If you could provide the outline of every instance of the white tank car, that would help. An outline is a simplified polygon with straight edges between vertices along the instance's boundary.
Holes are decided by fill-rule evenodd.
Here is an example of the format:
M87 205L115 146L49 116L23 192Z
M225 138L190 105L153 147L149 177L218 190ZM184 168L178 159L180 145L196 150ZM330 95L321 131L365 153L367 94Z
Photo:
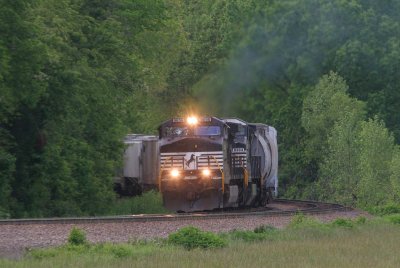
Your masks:
M272 193L275 198L278 194L278 155L277 136L277 132L275 128L264 124L255 124L249 123L250 128L254 128L254 139L252 139L250 146L250 156L261 156L261 160L262 166L260 167L261 173L261 178L265 187L268 195ZM251 172L255 172L253 169Z

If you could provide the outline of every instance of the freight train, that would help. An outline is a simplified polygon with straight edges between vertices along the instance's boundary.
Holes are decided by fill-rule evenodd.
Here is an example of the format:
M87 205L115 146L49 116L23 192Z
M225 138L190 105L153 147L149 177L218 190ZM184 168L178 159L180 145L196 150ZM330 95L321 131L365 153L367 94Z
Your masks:
M125 155L124 175L119 183L121 192L126 191L133 185L137 185L138 192L146 188L157 188L162 195L164 205L168 210L185 212L194 211L212 210L217 208L255 206L265 206L278 192L278 159L277 132L275 128L264 124L248 123L238 118L196 117L192 116L187 118L173 118L162 123L159 127L159 137L153 136L134 135L126 140L127 148Z

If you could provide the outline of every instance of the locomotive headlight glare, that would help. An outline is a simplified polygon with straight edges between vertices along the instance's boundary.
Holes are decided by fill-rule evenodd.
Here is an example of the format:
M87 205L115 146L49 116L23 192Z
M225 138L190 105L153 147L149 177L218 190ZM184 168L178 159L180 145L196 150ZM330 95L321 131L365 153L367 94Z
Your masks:
M209 169L205 169L203 170L202 171L202 175L207 177L211 175L211 171Z
M170 174L172 177L173 178L177 178L180 174L180 172L176 169L172 169L174 170L171 170Z
M197 117L193 116L191 116L187 118L187 123L190 125L195 125L199 122L198 121Z

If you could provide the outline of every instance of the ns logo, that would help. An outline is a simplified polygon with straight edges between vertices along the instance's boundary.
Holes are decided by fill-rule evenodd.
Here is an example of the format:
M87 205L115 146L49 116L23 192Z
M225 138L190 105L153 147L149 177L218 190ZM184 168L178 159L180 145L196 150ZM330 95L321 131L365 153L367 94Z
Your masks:
M196 159L196 155L192 153L188 153L190 154L186 154L186 156L184 158L185 165L185 169L195 169Z

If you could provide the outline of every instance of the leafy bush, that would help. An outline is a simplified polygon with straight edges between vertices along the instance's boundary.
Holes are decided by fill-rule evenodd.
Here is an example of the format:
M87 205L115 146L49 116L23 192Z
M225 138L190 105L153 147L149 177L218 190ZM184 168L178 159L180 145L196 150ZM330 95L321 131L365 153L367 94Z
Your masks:
M126 245L115 245L115 246L111 248L111 252L115 257L120 258L131 256L133 252L133 250L132 246Z
M338 218L336 219L330 223L334 226L336 226L350 228L354 227L354 224L351 219Z
M277 230L276 229L274 226L268 225L263 225L259 226L254 229L254 233L265 233L273 231Z
M87 241L85 232L83 230L74 227L71 231L68 238L68 243L71 245L85 245L88 243Z
M400 205L398 204L387 204L389 205L375 207L368 209L369 212L373 214L381 216L400 213Z
M197 228L192 226L188 226L181 229L174 233L170 234L168 238L168 242L172 244L182 246L188 250L196 248L204 248L202 249L211 248L220 248L226 246L226 241L222 238L215 234L210 232L201 231L201 230Z
M396 224L400 224L400 214L393 214L395 215L390 215L385 217L385 219L386 219L390 222Z

